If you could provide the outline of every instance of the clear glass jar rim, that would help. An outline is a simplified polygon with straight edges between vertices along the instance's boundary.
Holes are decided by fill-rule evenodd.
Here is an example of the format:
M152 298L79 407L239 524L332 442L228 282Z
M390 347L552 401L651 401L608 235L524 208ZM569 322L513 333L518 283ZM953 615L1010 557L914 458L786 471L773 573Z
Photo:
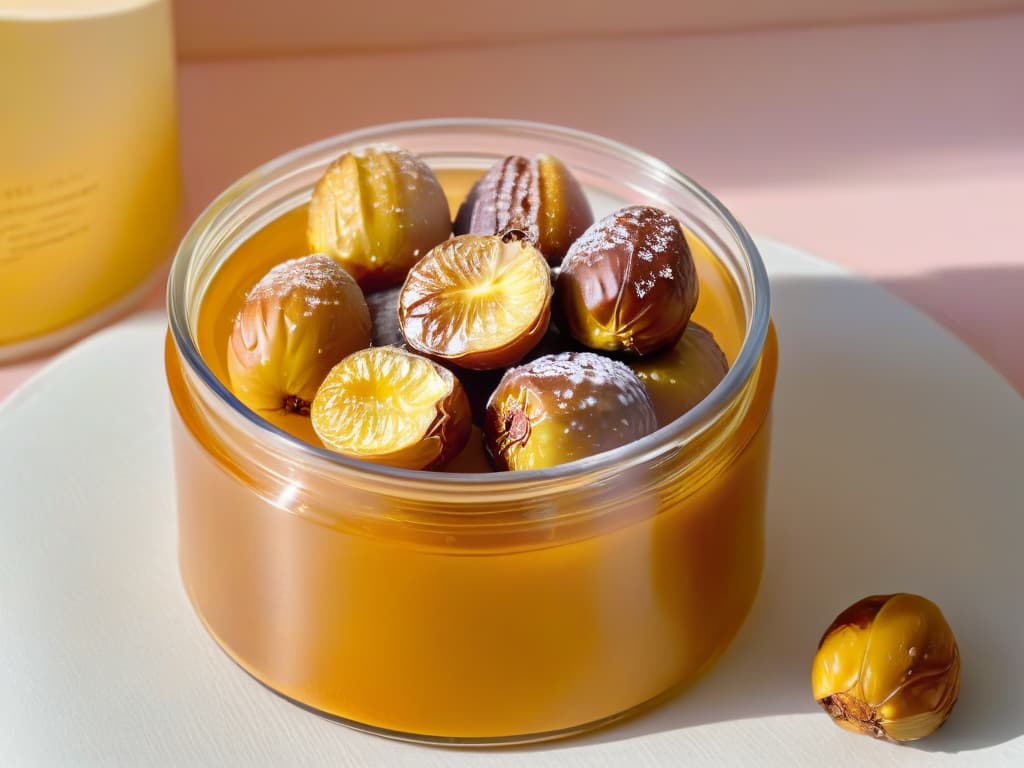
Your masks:
M296 149L275 158L238 179L212 201L189 228L175 256L169 276L167 302L170 333L181 357L199 380L244 423L296 456L332 470L377 478L405 486L463 486L476 492L491 489L522 489L526 485L566 481L631 468L689 442L712 426L740 393L757 368L767 335L770 319L770 292L767 272L757 248L749 234L716 197L688 177L662 161L628 145L590 133L550 124L527 121L480 118L438 118L382 124L338 135ZM753 305L748 329L738 355L724 379L704 400L680 418L635 442L591 457L545 469L491 473L438 473L383 466L351 458L307 443L270 424L241 403L207 366L189 329L186 287L191 266L202 235L224 221L255 191L288 168L333 150L336 155L353 145L387 140L390 134L418 132L428 133L459 129L545 135L583 145L646 167L700 200L721 218L738 242L749 265L752 282Z

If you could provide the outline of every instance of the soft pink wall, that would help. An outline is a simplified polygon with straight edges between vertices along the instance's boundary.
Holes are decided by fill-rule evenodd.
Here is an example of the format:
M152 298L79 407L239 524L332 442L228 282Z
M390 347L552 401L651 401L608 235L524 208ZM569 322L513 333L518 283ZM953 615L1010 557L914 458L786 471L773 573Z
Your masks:
M626 4L586 0L520 0L497 3L486 0L399 0L385 3L350 0L290 0L286 2L253 2L249 0L175 0L179 53L185 58L248 54L372 50L423 47L439 50L454 45L479 45L631 35L666 35L695 31L761 28L772 26L920 19L982 14L1024 8L1024 0L775 0L766 3L747 0L631 0Z

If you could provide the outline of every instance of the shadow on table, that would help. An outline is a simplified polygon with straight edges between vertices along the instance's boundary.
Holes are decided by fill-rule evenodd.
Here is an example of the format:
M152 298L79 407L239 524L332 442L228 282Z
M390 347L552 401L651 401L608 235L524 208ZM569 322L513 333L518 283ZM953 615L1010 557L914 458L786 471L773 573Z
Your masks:
M838 612L864 595L901 591L922 593L940 604L958 637L962 654L962 689L953 716L938 734L910 748L955 753L993 746L1024 735L1024 661L1020 649L1024 620L1019 604L1024 565L1019 549L1024 538L1024 403L1016 392L931 321L878 288L855 279L775 277L773 299L781 356L773 431L772 477L767 514L767 557L760 594L747 622L721 661L688 691L620 724L565 742L521 748L546 750L625 740L647 734L756 717L820 712L810 693L810 663L822 632ZM1024 296L1024 271L941 275L973 289L1018 290Z
M963 340L1014 382L1019 393L1024 397L1024 344L1019 337L1024 325L1024 268L992 267L969 269L943 270L909 278L895 278L881 281L883 285L893 289L903 298L920 307L929 307L929 314L943 324L949 316L950 323L963 326ZM953 321L952 314L954 307L970 301L971 314L960 313L958 322ZM952 303L948 313L944 310L946 302Z

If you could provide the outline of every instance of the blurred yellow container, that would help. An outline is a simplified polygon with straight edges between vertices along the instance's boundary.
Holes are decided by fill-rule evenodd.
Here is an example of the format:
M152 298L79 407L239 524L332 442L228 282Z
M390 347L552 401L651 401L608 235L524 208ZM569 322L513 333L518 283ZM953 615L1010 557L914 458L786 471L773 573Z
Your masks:
M168 0L0 0L0 362L60 345L97 327L143 294L174 244L181 196L178 164L173 35Z

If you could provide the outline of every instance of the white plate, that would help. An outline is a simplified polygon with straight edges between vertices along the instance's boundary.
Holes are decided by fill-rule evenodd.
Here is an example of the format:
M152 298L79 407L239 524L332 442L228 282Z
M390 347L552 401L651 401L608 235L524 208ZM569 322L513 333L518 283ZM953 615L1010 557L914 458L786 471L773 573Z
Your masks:
M0 765L458 766L463 765L614 766L764 764L822 766L990 763L1024 765L1024 555L1024 401L972 352L931 321L880 289L786 246L762 243L771 274L781 351L768 514L768 555L761 593L748 622L722 661L689 692L638 718L578 739L511 750L475 752L423 748L354 732L295 707L266 690L231 663L199 626L179 585L160 318L150 317L99 334L61 357L0 408ZM899 747L848 734L835 727L810 698L809 664L821 632L838 611L863 595L915 590L941 605L960 640L963 663L961 700L942 731L918 746Z

